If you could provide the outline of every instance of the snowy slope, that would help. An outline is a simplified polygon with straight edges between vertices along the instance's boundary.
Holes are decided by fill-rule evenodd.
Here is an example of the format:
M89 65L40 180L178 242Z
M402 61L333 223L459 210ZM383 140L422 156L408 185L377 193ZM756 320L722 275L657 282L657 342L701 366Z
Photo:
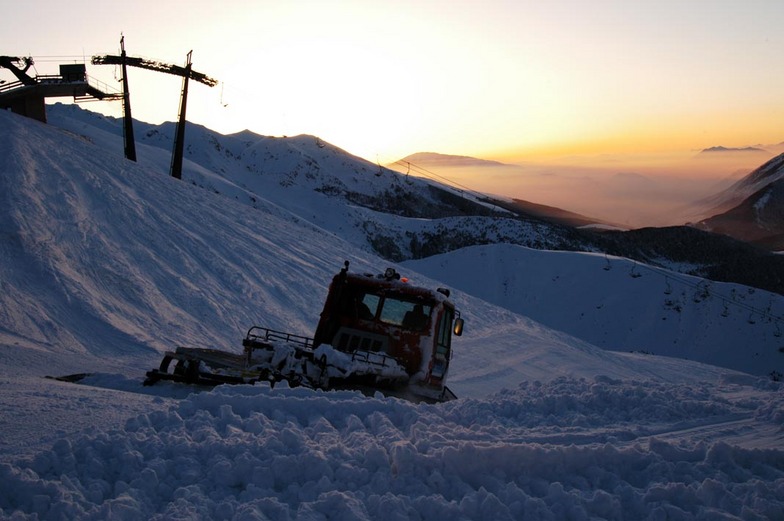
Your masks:
M714 282L623 259L588 253L543 251L512 245L497 244L468 248L448 254L403 263L408 268L440 279L455 288L535 320L553 329L562 331L600 347L621 351L634 351L693 360L766 376L773 371L784 374L784 354L779 350L784 344L784 296L735 284Z
M3 316L0 339L10 347L2 361L10 367L40 374L41 368L29 361L36 356L62 358L66 367L84 371L96 364L133 363L142 371L158 360L159 354L177 344L240 350L239 341L250 326L260 324L305 335L313 331L330 276L349 258L357 271L379 271L388 264L308 224L296 224L261 210L249 211L245 205L123 160L57 130L4 114L4 159L2 226L5 234ZM533 321L457 292L455 298L471 325L454 360L453 382L458 391L487 394L507 384L492 368L501 367L513 383L527 378L548 378L565 374L629 374L624 360L545 328ZM537 351L556 353L565 361L556 368L531 363ZM529 346L525 359L511 366L503 350L516 350L518 345ZM437 283L411 273L409 277L428 286ZM475 357L487 358L477 378ZM501 351L489 357L486 345ZM587 359L598 358L600 362L592 365Z
M439 237L453 249L458 244L500 241L547 247L563 246L570 238L561 227L551 226L538 220L532 223L515 218L503 218L507 211L479 200L474 196L427 179L411 176L368 162L314 136L276 137L260 136L247 131L226 136L197 125L189 124L186 131L184 177L190 182L255 208L272 205L280 210L282 216L297 221L306 221L361 248L394 260L421 256L445 250L447 244L437 244L433 237ZM90 112L73 105L56 104L48 107L49 123L86 138L119 156L123 154L121 121ZM161 171L169 168L174 128L170 122L155 126L140 122L134 122L139 163ZM495 212L493 217L479 216L483 213Z
M137 356L140 350L153 356L177 342L221 345L228 336L239 335L262 315L259 302L275 302L270 325L303 328L307 322L291 303L320 299L319 287L290 293L273 268L278 264L295 273L325 275L320 248L310 252L299 251L296 245L270 241L262 231L276 228L284 237L290 230L275 218L262 222L259 212L247 212L243 207L226 207L226 200L117 158L81 141L70 139L70 146L61 147L62 133L3 114L3 212L4 248L3 341L26 348L98 354L110 353ZM299 235L316 243L325 243L313 230L303 229ZM265 263L254 262L262 249L269 260Z
M782 388L778 383L703 364L655 356L609 352L458 290L453 296L467 321L466 335L456 340L450 383L462 399L433 407L378 397L261 387L220 388L185 396L190 391L174 384L142 388L142 373L157 363L161 351L179 344L237 349L246 328L257 323L307 334L315 324L329 277L348 258L356 271L378 271L388 263L310 223L295 220L273 200L259 199L258 210L221 194L169 178L165 171L126 161L75 135L0 111L0 448L0 518L33 519L619 519L704 518L727 516L776 519L784 514L784 474ZM94 371L81 385L43 379L41 375ZM400 270L428 287L438 282L403 266Z

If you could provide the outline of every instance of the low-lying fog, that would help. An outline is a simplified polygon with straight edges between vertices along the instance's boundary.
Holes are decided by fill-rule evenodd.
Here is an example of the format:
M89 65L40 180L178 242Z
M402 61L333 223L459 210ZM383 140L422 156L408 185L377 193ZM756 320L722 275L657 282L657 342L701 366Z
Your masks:
M768 146L765 150L700 152L663 156L603 156L562 158L556 161L540 162L496 163L425 154L409 156L413 174L426 176L431 173L475 191L552 206L630 228L677 225L709 217L711 208L699 201L725 189L782 151Z

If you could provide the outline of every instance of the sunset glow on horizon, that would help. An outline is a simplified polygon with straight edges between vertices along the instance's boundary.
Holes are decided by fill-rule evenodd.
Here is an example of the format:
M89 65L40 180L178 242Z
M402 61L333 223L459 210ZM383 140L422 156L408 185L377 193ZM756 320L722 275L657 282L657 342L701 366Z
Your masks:
M180 64L192 48L194 69L221 80L215 89L195 84L190 90L187 119L226 134L248 129L267 136L312 134L373 162L389 163L415 152L428 151L518 162L578 155L683 153L718 145L737 147L784 142L784 71L779 62L784 53L784 3L772 0L651 0L457 1L436 0L385 2L350 0L331 2L240 1L224 3L141 0L128 8L112 3L40 1L15 4L0 22L4 39L3 55L34 57L38 74L55 74L59 63L87 60L88 74L118 88L119 72L110 66L89 66L91 54L118 54L120 33L125 34L127 53ZM128 71L134 118L153 123L176 120L180 87L179 78L138 69ZM119 117L122 105L101 102L84 107ZM0 80L13 81L10 71L0 69Z

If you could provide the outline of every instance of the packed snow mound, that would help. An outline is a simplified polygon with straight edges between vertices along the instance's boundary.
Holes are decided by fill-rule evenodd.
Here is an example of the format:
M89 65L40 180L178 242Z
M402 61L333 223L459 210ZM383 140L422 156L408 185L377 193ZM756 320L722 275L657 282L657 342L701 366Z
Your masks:
M698 428L729 429L760 415L783 424L780 396L769 383L719 387L635 382L601 378L593 380L558 379L549 383L529 383L482 401L466 400L432 407L392 399L368 398L349 392L320 393L302 389L222 388L192 396L171 407L130 418L123 428L56 442L51 448L29 459L1 465L0 515L17 519L337 519L346 520L455 519L491 520L536 519L684 519L726 516L748 519L776 519L784 516L784 456L780 450L746 448L721 443L681 443L680 434Z

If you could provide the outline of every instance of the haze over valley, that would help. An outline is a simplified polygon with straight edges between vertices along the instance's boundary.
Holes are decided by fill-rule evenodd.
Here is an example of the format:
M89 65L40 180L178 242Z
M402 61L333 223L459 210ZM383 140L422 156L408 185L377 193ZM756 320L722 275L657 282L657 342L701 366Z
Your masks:
M753 150L729 149L695 151L678 154L578 156L536 161L509 163L435 153L416 153L402 158L389 166L405 173L412 164L414 174L418 167L424 170L423 175L433 174L465 188L494 195L501 198L516 199L556 207L628 228L681 225L708 217L709 208L702 208L701 201L725 189L770 159L784 151L784 145L755 146Z

